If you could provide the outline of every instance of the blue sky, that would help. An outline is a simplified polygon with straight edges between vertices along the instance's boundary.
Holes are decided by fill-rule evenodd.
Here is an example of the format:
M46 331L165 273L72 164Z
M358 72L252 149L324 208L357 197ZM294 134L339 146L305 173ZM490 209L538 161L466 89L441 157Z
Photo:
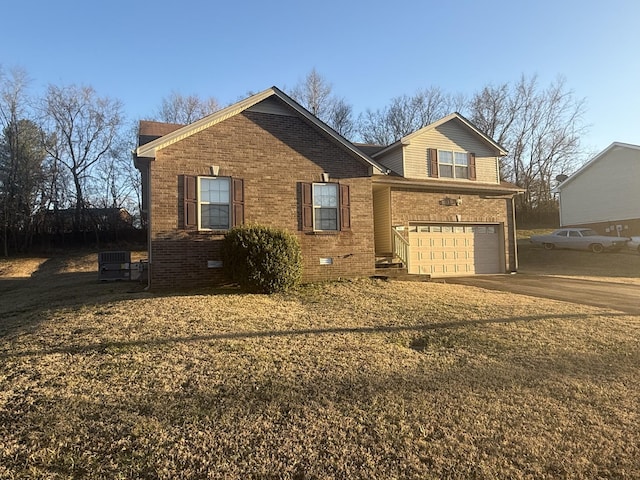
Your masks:
M472 1L392 0L255 1L163 1L112 0L107 2L23 0L4 5L0 44L0 65L5 69L20 65L32 77L32 93L41 93L49 83L91 85L101 94L121 100L130 119L148 118L170 92L214 96L223 106L273 85L288 90L314 68L333 85L333 91L353 105L356 113L386 106L391 98L434 85L449 93L472 94L485 85L517 81L521 75L536 75L544 87L561 75L576 97L585 99L590 134L584 138L585 147L594 154L615 141L640 144L640 3L636 0L538 0L532 3L515 0Z

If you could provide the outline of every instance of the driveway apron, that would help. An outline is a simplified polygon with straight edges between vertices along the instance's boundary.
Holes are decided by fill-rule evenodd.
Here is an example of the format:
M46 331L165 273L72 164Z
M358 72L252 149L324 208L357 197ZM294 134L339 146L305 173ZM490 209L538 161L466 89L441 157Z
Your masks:
M523 274L513 274L511 275L499 275L447 278L446 283L468 285L477 287L569 302L578 304L594 306L628 313L640 316L640 285L552 276Z

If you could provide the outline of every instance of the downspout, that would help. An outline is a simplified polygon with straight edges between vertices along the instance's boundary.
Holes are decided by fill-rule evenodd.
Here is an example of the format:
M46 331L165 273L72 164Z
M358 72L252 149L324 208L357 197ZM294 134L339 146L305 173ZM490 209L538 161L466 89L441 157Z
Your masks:
M514 270L510 273L516 273L519 267L518 258L518 253L516 224L515 205L515 194L511 198L512 219L513 229L513 234L514 256Z
M147 242L148 262L147 281L147 285L144 290L147 291L150 289L151 285L152 256L151 240L152 212L151 197L152 199L151 190L151 160L149 160L146 167L147 169Z
M562 205L561 207L562 201L562 196L560 191L557 192L558 198L559 219L559 226L561 227L563 226L562 211Z
M132 150L132 154L134 165L141 173L142 191L142 205L147 205L147 284L144 290L149 291L151 284L151 258L152 254L151 247L151 183L151 163L150 158L143 162L141 162L137 156L136 150ZM145 175L142 175L143 172L141 166L143 165L146 172L146 186L145 183ZM142 210L140 213L142 218Z

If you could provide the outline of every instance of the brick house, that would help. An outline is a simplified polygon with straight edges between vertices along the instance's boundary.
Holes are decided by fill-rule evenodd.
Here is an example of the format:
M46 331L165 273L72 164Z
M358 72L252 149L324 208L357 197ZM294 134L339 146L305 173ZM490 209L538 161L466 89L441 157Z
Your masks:
M428 130L418 131L416 139L430 136L444 126L464 130L457 138L466 152L476 150L475 168L471 159L466 172L474 172L475 179L460 179L463 169L455 156L451 168L454 177L448 178L448 155L437 150L441 163L433 157L429 160L441 173L423 178L408 171L410 161L399 160L406 148L415 143L411 135L388 147L356 146L339 135L275 86L186 126L144 121L140 123L139 144L134 156L135 166L141 171L143 186L143 209L148 221L149 281L153 288L199 287L223 282L219 249L225 231L239 224L262 224L285 229L298 235L303 255L303 282L374 275L377 263L401 262L410 273L453 274L453 270L436 268L427 273L420 245L439 229L445 246L451 236L466 243L489 229L498 234L498 255L503 259L492 268L499 273L516 269L515 232L511 200L517 189L487 174L493 168L497 175L498 157L505 152L456 114ZM442 143L431 148L451 147ZM476 273L471 269L454 273Z

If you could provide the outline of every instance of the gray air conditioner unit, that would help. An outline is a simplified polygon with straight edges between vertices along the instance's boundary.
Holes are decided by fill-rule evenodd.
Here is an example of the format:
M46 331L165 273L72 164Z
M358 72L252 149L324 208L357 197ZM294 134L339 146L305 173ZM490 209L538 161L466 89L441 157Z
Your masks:
M101 252L98 254L99 272L99 281L130 280L130 271L131 253L127 251L110 251L108 252Z

